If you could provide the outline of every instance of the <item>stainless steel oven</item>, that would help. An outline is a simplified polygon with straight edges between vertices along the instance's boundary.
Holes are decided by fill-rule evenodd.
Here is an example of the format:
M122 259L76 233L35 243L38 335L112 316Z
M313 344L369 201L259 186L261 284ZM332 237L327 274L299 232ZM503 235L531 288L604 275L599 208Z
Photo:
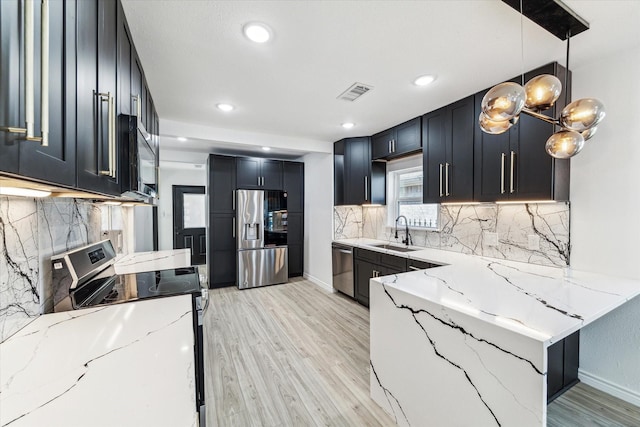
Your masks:
M158 180L157 169L157 154L152 147L152 137L139 123L137 116L121 115L119 118L121 163L122 167L121 177L122 187L122 196L153 204L157 196L157 184Z

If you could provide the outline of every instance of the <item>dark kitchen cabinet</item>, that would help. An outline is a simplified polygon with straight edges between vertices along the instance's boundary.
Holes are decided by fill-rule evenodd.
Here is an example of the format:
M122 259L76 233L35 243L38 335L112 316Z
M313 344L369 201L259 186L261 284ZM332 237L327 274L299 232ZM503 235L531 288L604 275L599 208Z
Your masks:
M580 333L578 331L555 343L548 347L547 380L547 402L549 403L562 394L578 382L579 354Z
M287 237L288 253L289 277L299 276L303 275L304 249L304 163L298 162L291 162L285 161L283 164L283 188L287 193L287 206L288 216Z
M237 160L237 188L244 189L257 189L282 190L283 186L282 176L283 172L282 161L258 158L243 158L239 157Z
M421 129L421 118L418 117L379 133L371 137L372 145L372 160L397 158L403 156L417 152L422 148Z
M209 287L214 288L235 285L236 275L236 249L235 226L235 200L236 178L236 158L231 156L209 155L207 167L208 177L208 184L207 188L209 220L207 228L208 249L207 254L207 260L209 279Z
M75 86L76 78L75 67L76 55L75 0L49 1L49 37L48 116L49 128L47 145L43 145L38 141L27 141L25 133L0 132L0 170L52 183L73 186L76 182L76 148L75 131L76 121ZM0 126L25 128L26 117L25 106L24 55L22 51L24 44L24 1L11 0L0 2L0 63L2 71L0 82ZM42 137L41 99L43 95L41 83L41 9L39 3L34 5L34 33L33 74L34 137Z
M117 116L113 110L117 107L117 16L118 2L105 0L85 0L77 2L77 95L77 188L113 195L121 195L118 177L118 170L122 165L118 164L117 155L119 151L116 129Z
M423 164L424 181L423 190L423 203L462 202L473 202L474 176L473 172L474 162L474 129L476 121L474 111L474 97L470 96L454 103L422 116Z
M355 298L361 305L369 306L369 280L372 278L401 273L407 271L407 258L385 254L360 248L354 248L354 290Z
M334 143L334 176L335 180L334 195L334 205L386 204L386 165L382 162L372 162L370 152L370 138L366 137L344 139Z
M303 274L303 258L304 232L303 213L295 213L287 212L287 239L288 251L289 273L289 277L300 276Z
M570 160L554 159L545 152L545 143L554 132L554 126L521 113L519 121L506 132L499 135L492 135L482 132L479 126L475 126L474 150L475 154L474 183L474 196L476 201L525 201L548 200L564 201L569 199L569 182ZM525 74L525 81L541 74L552 74L557 76L564 85L565 68L556 63L551 63ZM563 92L554 107L541 113L555 118L565 105L565 91L570 91L570 77L568 87L563 88ZM481 100L488 89L475 95L475 117L480 114ZM520 77L511 80L520 83Z

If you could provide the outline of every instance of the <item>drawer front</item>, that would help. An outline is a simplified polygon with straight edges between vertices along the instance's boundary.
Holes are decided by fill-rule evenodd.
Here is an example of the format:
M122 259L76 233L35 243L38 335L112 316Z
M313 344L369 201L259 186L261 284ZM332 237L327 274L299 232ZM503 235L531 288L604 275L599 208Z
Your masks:
M375 251L371 251L359 248L354 248L354 256L357 258L369 261L375 264L379 264L380 262L380 257L381 253Z
M422 270L434 267L436 265L425 261L413 260L409 259L411 260L408 260L408 271Z
M380 263L384 265L393 268L391 269L402 271L402 272L407 271L407 260L406 258L390 255L385 254L381 254Z

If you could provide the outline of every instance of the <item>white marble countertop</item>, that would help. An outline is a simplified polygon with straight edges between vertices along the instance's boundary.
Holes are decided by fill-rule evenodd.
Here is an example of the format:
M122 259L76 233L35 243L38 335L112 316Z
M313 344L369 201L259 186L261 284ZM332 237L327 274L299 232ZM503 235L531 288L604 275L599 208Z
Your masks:
M198 426L195 400L194 343L192 320L191 295L184 295L46 315L40 316L0 345L0 426L138 426Z
M336 242L403 257L445 265L425 270L373 279L391 287L541 341L548 345L562 339L640 294L640 281L564 268L549 267L418 247L413 252L399 252L369 246L388 242L370 239L343 239Z
M172 250L139 252L129 254L117 259L114 268L116 274L128 274L149 271L178 268L191 266L191 259L189 249L176 249Z

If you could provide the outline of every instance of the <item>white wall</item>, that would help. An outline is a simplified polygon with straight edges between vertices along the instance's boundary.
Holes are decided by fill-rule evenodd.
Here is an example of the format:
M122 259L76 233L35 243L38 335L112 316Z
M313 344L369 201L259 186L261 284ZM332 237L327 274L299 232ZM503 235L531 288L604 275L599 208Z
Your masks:
M573 99L584 97L596 97L605 104L607 115L593 139L587 142L582 152L571 161L571 239L572 243L571 266L578 269L640 279L640 219L640 128L639 100L640 90L640 46L632 50L597 59L573 68ZM582 330L580 364L582 380L640 405L640 296Z
M305 212L304 273L305 277L328 289L332 288L331 244L333 227L332 223L333 211L333 155L312 153L304 156L303 160L305 164Z
M182 167L171 165L170 162L162 162L159 172L160 177L159 179L160 185L158 207L158 239L159 250L166 250L173 249L173 213L172 190L172 185L195 185L206 186L207 175L206 172L206 166L196 170L193 166Z

